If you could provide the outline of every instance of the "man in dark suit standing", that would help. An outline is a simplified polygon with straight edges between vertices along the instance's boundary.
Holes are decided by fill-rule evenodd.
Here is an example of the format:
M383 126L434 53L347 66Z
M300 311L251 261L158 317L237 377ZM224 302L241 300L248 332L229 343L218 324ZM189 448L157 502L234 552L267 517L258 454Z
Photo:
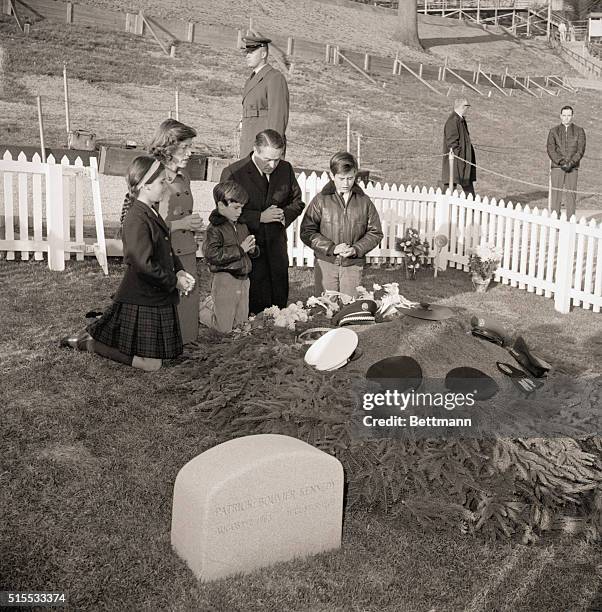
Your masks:
M240 143L240 158L244 157L252 153L255 136L260 132L267 129L273 129L281 135L286 143L285 134L289 116L289 93L286 80L282 73L267 63L270 39L257 36L248 35L243 40L247 66L253 71L245 84L243 92Z
M563 190L565 190L565 199L566 212L568 220L576 211L576 195L578 172L580 161L584 154L586 145L586 139L584 129L573 124L573 108L565 105L560 112L561 123L550 130L547 141L547 150L551 163L551 184L552 188L551 201L551 210L560 215L561 203Z
M283 308L288 304L288 258L286 228L301 214L305 205L291 164L283 160L284 142L280 134L274 130L268 129L257 134L252 153L225 168L221 175L220 181L235 181L247 191L249 198L238 221L246 224L255 238L260 251L260 256L254 259L250 275L249 304L249 312L256 314L273 305Z
M475 195L473 183L476 179L476 166L476 157L471 141L465 118L467 111L470 106L466 98L455 99L454 110L445 123L443 143L442 181L445 189L449 186L453 192L454 185L460 185L465 193ZM454 154L453 175L450 185L449 168L449 160L448 155L451 148Z

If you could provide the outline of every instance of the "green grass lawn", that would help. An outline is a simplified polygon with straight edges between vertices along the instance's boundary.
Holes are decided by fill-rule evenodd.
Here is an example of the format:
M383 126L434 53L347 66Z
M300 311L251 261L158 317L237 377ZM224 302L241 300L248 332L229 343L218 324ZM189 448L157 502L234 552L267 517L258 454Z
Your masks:
M0 443L0 589L66 591L72 610L342 611L553 610L593 610L600 605L600 549L582 539L552 532L531 547L511 541L486 541L479 535L463 535L457 527L423 530L416 523L358 507L346 510L341 550L279 565L248 575L202 585L170 550L171 492L177 472L186 462L224 438L220 428L199 405L199 391L210 377L202 354L222 350L236 357L236 342L244 347L245 339L220 341L204 331L190 361L170 364L153 376L93 356L57 348L58 338L81 327L86 310L105 306L119 281L124 266L111 261L110 277L104 277L95 263L69 263L64 273L51 273L43 263L0 261L0 360L2 424ZM467 274L451 269L435 280L426 273L414 282L400 279L401 271L370 268L364 284L401 280L401 292L409 298L447 303L462 313L488 313L512 329L523 331L544 356L569 373L599 372L601 345L594 314L577 309L564 317L554 312L552 300L500 285L480 297L472 292ZM312 271L295 269L291 271L292 299L303 299L311 294ZM201 263L202 293L208 292L209 275ZM291 341L291 334L282 333L281 341Z

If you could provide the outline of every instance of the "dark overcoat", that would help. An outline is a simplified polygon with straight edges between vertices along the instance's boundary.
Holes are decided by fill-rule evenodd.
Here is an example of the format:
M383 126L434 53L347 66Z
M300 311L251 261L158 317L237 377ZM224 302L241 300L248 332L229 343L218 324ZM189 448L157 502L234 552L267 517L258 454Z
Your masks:
M246 224L250 231L255 237L261 254L252 263L252 269L250 274L249 311L256 314L273 305L283 308L288 304L288 260L286 228L301 214L305 205L302 200L302 195L291 164L282 159L272 173L267 186L250 155L225 168L221 175L220 181L232 180L243 186L249 196L249 201L244 207L238 222ZM260 223L260 214L273 204L283 210L285 222Z
M454 172L453 183L463 185L469 185L476 181L476 167L467 163L463 160L476 164L476 158L465 119L461 117L454 111L448 118L444 126L442 172L442 182L449 185L449 162L448 155L450 148L454 151Z
M122 235L126 271L117 292L113 297L113 301L143 306L164 306L179 303L179 295L176 287L177 279L176 273L183 269L182 263L172 248L169 229L163 219L145 204L136 200L128 211L123 222Z
M284 137L288 123L289 115L289 92L286 80L282 73L268 64L256 74L248 79L244 87L242 99L242 121L240 139L240 157L244 157L252 152L256 135L266 129L273 129Z
M573 162L573 168L579 168L580 161L584 154L586 146L586 139L584 129L571 123L567 128L562 124L556 126L550 130L547 142L547 151L551 161L553 168L560 168L560 161Z

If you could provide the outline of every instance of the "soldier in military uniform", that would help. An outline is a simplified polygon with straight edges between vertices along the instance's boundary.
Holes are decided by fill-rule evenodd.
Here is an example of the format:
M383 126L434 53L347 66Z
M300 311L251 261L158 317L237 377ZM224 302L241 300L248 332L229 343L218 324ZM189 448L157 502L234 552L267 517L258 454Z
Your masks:
M243 90L240 144L240 157L243 158L252 152L256 135L266 129L272 129L276 131L286 140L285 134L288 122L289 112L289 93L286 80L282 73L267 63L270 39L256 36L246 36L243 40L247 66L253 71L246 82Z

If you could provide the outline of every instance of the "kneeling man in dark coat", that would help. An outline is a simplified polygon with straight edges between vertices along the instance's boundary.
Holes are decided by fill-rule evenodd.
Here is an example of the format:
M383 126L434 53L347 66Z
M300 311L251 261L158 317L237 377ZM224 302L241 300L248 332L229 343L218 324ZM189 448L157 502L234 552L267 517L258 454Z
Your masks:
M453 192L454 185L460 185L465 193L475 195L473 183L476 179L476 158L474 149L472 145L468 128L465 119L467 111L470 106L466 98L455 99L454 110L445 123L443 143L442 180L445 189L451 187ZM451 148L454 154L453 175L450 186L449 160L448 155Z
M300 215L304 208L301 192L291 164L282 159L284 152L284 141L281 135L274 130L268 129L257 134L252 153L227 167L222 172L220 181L235 181L247 191L249 198L238 221L246 224L253 235L260 250L260 256L253 260L252 270L250 274L249 312L256 314L273 305L283 308L288 304L288 260L286 228Z

